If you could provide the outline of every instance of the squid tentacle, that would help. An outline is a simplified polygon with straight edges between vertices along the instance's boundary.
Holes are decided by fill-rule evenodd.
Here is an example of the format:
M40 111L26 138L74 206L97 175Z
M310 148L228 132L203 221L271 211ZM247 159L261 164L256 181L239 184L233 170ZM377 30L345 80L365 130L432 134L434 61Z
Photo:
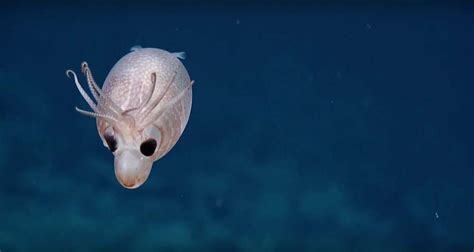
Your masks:
M85 74L89 88L92 94L96 101L99 101L101 94L100 95L101 90L100 89L97 85L92 75L88 66L87 62L82 62L81 67L83 74Z
M111 108L116 114L120 114L124 111L117 105L108 97L104 95L101 89L97 84L94 79L90 69L87 62L83 62L81 65L82 71L85 74L88 84L90 90L97 102L99 104L103 102L105 107Z
M152 123L157 120L171 107L181 100L190 88L193 86L194 82L195 81L191 81L182 91L171 100L162 107L156 115L152 117L148 120L146 122L142 122L140 129L143 129L151 123Z
M139 106L126 110L122 112L122 115L126 115L133 111L140 110L138 109L143 109L147 106L151 99L155 90L156 82L156 73L152 73L152 82L151 89L147 96Z
M79 81L75 72L71 70L67 70L66 73L66 74L70 79L70 75L68 74L72 74L77 88L84 99L88 104L92 110L96 113L98 112L97 110L97 106L82 87Z
M116 124L118 120L116 116L121 116L110 107L112 103L101 104L101 112L98 107L99 102L104 100L104 98L107 99L106 96L102 95L102 92L93 79L91 74L85 61L82 65L83 71L86 75L88 82L90 90L97 103L94 102L84 89L80 83L75 72L71 70L66 70L66 75L70 78L73 76L76 87L84 99L93 111L88 111L80 109L76 107L76 111L83 115L84 115L96 118L100 118L105 120L111 124Z
M174 81L176 77L177 73L178 72L174 72L173 76L169 82L167 84L164 90L160 93L159 94L156 100L152 103L148 105L148 104L141 109L140 116L140 123L144 123L143 122L148 116L152 111L153 109L157 107L168 91L171 85ZM150 99L151 101L151 97L150 95Z
M107 121L108 123L113 124L117 122L117 120L115 117L105 114L98 113L94 112L87 111L80 109L77 107L75 107L76 111L83 115L92 117L97 118L101 118Z

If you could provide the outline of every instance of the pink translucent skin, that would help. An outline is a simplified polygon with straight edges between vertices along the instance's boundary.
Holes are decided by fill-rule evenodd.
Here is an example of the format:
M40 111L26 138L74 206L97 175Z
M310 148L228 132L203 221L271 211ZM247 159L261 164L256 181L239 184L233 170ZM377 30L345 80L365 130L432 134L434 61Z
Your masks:
M134 189L142 185L147 179L150 173L153 161L152 159L143 156L139 151L130 149L127 149L118 151L115 155L115 159L114 163L115 169L115 174L117 179L122 186L129 189Z
M154 161L158 160L169 152L177 142L186 127L190 115L192 100L192 82L184 66L179 59L183 59L183 53L172 53L159 49L134 47L131 52L124 56L112 67L101 89L95 82L87 62L82 62L82 71L86 75L89 88L95 99L95 103L87 94L80 84L76 75L71 69L66 72L69 77L73 77L77 88L93 111L87 111L77 108L75 109L82 114L96 118L98 132L103 142L104 146L109 147L104 136L112 137L116 144L113 148L115 174L117 179L122 186L129 189L133 189L142 185L148 178ZM153 154L145 156L140 150L141 143L150 139L155 140L157 144Z

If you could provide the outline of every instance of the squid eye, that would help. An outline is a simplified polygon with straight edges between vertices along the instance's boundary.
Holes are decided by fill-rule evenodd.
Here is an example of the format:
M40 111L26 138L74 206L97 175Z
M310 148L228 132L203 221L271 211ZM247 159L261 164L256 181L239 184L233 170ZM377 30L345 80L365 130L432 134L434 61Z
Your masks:
M104 138L108 146L110 151L113 152L117 149L117 142L114 136L110 135L104 135Z
M157 145L157 144L156 140L152 139L149 139L145 141L140 145L140 150L143 155L145 156L149 156L153 155L156 149Z

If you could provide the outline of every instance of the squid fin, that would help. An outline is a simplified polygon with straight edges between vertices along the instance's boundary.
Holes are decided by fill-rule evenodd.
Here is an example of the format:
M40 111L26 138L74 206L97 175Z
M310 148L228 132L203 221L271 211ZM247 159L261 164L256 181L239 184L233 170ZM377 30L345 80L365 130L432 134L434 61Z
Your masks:
M137 50L142 49L142 46L138 45L134 45L136 46L131 47L130 51L132 51L132 52Z
M184 52L175 52L171 54L175 55L174 56L180 59L183 59L183 61L186 57L186 53Z

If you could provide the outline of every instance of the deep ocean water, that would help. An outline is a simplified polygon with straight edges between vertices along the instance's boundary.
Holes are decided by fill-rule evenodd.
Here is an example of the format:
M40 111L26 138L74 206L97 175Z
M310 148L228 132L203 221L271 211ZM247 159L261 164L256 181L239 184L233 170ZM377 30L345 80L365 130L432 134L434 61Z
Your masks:
M283 4L272 5L226 4L112 4L94 5L90 3L1 4L0 123L0 251L351 251L434 252L474 250L474 110L474 5L466 2L446 4ZM123 189L115 179L112 156L102 145L93 120L75 113L74 106L88 108L71 80L64 75L67 68L80 73L80 62L87 60L100 86L113 65L135 45L160 48L170 51L186 51L188 57L183 62L195 84L193 88L193 107L187 128L171 152L155 163L149 179L142 187L132 190Z

